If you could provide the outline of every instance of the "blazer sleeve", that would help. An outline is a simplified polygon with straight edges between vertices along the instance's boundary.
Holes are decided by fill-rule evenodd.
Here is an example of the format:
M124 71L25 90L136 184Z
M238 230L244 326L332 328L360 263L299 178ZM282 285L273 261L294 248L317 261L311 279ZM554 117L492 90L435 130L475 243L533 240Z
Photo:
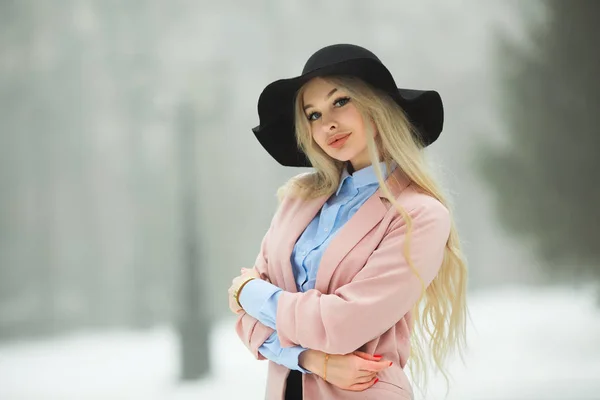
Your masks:
M243 311L238 315L236 323L236 332L244 344L249 349L256 359L261 360L267 359L258 351L260 346L270 337L274 330L266 326L256 319ZM267 272L267 268L268 262L266 252L269 237L271 230L271 226L262 240L260 251L256 259L254 267L257 269L263 279L270 281Z
M406 315L418 301L422 288L421 282L411 269L403 254L407 228L403 218L396 218L376 250L372 253L365 265L352 281L336 290L333 294L323 294L314 289L303 293L282 292L279 301L276 325L281 344L285 347L296 345L333 354L347 354L356 350L366 343L382 335ZM412 262L427 287L435 277L443 261L444 251L449 235L451 222L448 210L439 201L428 197L426 201L408 212L412 220L409 251Z

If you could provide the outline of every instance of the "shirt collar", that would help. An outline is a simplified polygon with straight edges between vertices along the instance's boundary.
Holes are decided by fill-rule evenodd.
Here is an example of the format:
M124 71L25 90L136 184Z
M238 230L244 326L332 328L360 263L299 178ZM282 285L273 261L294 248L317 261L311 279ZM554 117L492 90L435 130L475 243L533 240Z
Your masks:
M344 169L341 176L340 183L336 192L336 195L338 195L346 181L352 182L354 187L358 189L365 186L373 184L379 184L374 169L375 168L371 165L351 174L350 175L346 167ZM385 162L380 162L379 164L383 173L384 179L388 179L389 173L386 167ZM394 171L397 166L396 162L392 162L391 171Z

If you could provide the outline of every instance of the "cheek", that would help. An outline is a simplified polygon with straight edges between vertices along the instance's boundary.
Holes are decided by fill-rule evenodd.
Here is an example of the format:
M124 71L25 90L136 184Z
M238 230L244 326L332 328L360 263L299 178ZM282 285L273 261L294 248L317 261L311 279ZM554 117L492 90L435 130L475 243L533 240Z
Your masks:
M354 131L364 131L364 123L363 119L361 115L355 107L351 106L346 110L344 110L344 113L341 119L343 120L345 125L350 129Z
M311 135L314 141L321 147L323 147L324 144L326 139L324 134L319 130L318 129L314 130L314 134L312 129L311 128Z
M362 131L365 131L365 126L364 121L362 117L356 109L355 112L353 116L354 125L359 129Z
M357 139L361 142L366 142L366 135L367 131L363 120L359 113L355 114L357 115L353 115L352 122L353 131L356 135Z

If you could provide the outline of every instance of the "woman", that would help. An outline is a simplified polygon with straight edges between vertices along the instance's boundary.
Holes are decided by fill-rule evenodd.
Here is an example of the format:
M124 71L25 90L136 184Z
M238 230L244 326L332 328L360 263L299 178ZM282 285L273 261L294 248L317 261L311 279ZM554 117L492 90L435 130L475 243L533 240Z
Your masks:
M466 269L448 205L426 167L422 150L438 138L443 126L443 106L437 92L399 89L389 71L372 52L354 45L332 45L315 52L307 62L301 76L272 82L261 94L258 105L260 125L252 130L261 144L282 166L313 167L314 172L293 177L280 191L280 205L265 236L255 266L234 279L229 290L230 309L239 314L236 330L257 359L270 358L266 399L411 399L413 391L404 371L410 356L413 378L425 373L426 351L443 374L446 356L464 346L466 313Z

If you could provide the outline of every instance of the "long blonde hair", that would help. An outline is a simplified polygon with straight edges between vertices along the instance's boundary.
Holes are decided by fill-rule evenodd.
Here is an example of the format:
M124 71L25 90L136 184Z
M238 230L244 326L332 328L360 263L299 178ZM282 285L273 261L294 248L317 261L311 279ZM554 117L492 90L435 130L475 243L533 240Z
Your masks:
M410 257L410 240L406 241L403 252L412 270L421 280L423 291L413 311L412 328L417 334L411 334L411 354L409 368L416 387L425 388L428 379L427 366L431 358L449 385L445 363L451 353L456 352L462 357L466 342L466 311L467 269L460 247L459 238L453 218L450 233L445 249L442 266L432 283L426 288ZM389 168L394 160L410 180L420 191L436 199L449 209L449 205L427 168L422 145L417 138L418 134L411 125L401 107L389 96L354 78L336 76L323 79L346 91L362 116L368 129L367 141L370 158L384 196L393 204L407 224L407 235L410 239L412 221L405 209L396 201L386 184L379 163L382 159ZM278 191L279 197L289 195L310 198L333 194L338 187L344 163L329 157L313 140L308 122L303 110L302 97L306 84L297 94L295 104L296 137L299 146L308 157L315 171L292 179ZM368 121L372 120L379 135L374 134Z

